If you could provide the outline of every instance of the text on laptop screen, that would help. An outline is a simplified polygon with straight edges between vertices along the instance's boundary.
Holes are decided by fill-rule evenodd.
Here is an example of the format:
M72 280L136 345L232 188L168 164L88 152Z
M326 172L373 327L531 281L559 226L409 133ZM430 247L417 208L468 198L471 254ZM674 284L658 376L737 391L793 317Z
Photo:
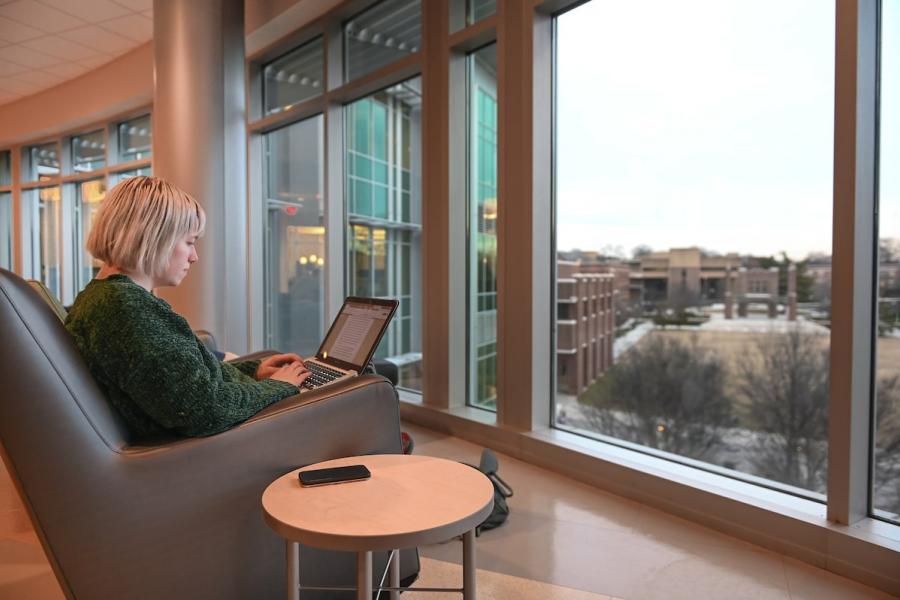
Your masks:
M387 306L347 302L342 309L320 350L320 357L337 359L361 367L367 356L369 350L375 342L380 333L385 320L391 316L392 308Z

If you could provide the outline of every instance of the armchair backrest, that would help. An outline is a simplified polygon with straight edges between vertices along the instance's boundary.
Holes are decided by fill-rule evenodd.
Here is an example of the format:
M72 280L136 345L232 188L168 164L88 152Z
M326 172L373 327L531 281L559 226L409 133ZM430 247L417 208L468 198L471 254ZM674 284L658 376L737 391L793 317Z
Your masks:
M363 376L272 405L239 426L215 436L145 444L133 444L126 425L104 397L59 318L23 279L0 269L0 451L65 594L71 598L230 600L284 598L284 544L260 518L260 494L271 481L293 468L341 456L399 451L399 408L393 387L379 377ZM344 585L354 579L355 555L304 549L303 556L314 585ZM403 578L417 570L414 551L400 561Z
M0 442L8 454L19 451L18 444L29 444L27 451L33 453L35 440L41 439L48 445L64 445L65 439L58 436L75 436L99 442L108 451L118 451L131 441L131 435L124 421L106 399L88 369L68 332L44 299L20 277L0 268L0 347L3 357L0 361L0 379L4 388L0 396Z
M29 279L27 282L47 304L63 324L67 317L67 311L58 298L55 297L44 284L43 282L33 279Z

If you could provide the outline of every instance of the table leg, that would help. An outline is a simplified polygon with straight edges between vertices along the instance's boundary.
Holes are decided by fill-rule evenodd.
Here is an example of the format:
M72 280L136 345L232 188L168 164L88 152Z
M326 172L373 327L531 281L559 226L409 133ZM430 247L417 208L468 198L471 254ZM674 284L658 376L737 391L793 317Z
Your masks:
M390 557L390 585L393 588L399 588L400 584L400 549L394 549ZM390 592L389 599L392 600L400 600L400 594L399 590L395 589Z
M286 559L287 581L287 596L288 600L299 600L299 543L288 541L286 543Z
M473 529L463 534L463 600L476 600L476 569L475 546L475 530Z
M357 600L372 600L372 555L371 551L360 551L357 555Z

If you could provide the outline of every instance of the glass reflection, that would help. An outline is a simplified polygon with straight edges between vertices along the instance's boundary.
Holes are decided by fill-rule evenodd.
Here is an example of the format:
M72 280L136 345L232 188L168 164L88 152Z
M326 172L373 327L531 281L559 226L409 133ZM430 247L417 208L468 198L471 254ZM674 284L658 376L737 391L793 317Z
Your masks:
M73 236L74 246L73 252L75 267L75 290L76 294L81 291L100 270L102 263L91 256L85 248L94 220L106 193L106 185L104 179L89 180L76 185L76 196L74 208L75 235Z
M322 160L323 144L323 117L317 116L266 134L266 180L265 201L266 219L265 242L265 332L266 346L307 356L315 353L324 334L325 252L325 237Z
M421 0L385 0L351 19L344 24L345 57L345 72L347 80L352 80L418 51L421 46Z
M90 171L101 168L105 166L106 146L103 129L92 132L75 136L71 140L71 146L73 171L77 173Z
M59 175L60 171L60 162L58 144L54 142L51 143L28 147L23 151L23 179L26 181L45 181L53 178Z
M322 38L318 38L263 67L263 91L265 111L266 115L274 114L290 108L294 105L322 93L324 89L324 59Z
M151 158L151 149L152 131L150 115L145 115L119 124L118 131L119 162L126 162Z
M496 223L498 213L497 152L498 113L496 83L496 44L491 44L468 56L469 104L469 134L468 141L469 163L469 246L468 250L469 270L469 337L469 404L495 411L497 390L497 284L496 276L497 254L497 238Z
M349 226L347 255L348 293L352 295L396 298L401 304L375 354L376 358L389 360L398 366L401 387L421 391L421 183L421 95L420 80L416 78L366 97L346 107L347 151L346 200Z
M0 151L0 186L10 186L12 181L11 174L11 151Z
M12 198L9 192L4 192L0 194L0 267L11 271L13 267L13 231L12 208Z
M59 242L60 232L59 226L60 212L60 186L36 189L31 192L36 198L33 204L37 219L37 235L32 244L33 265L38 267L34 277L42 282L57 299L61 299Z

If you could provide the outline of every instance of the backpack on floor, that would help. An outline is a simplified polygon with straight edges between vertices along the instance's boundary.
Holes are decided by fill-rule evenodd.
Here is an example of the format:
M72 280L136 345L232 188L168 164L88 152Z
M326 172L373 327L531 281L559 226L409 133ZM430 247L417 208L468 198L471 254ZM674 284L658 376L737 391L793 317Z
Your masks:
M479 466L469 465L479 470L491 480L494 490L494 503L493 510L483 522L476 527L476 536L480 536L482 531L493 529L503 524L507 519L510 511L507 499L513 496L513 490L497 473L499 466L496 456L490 449L484 448Z

